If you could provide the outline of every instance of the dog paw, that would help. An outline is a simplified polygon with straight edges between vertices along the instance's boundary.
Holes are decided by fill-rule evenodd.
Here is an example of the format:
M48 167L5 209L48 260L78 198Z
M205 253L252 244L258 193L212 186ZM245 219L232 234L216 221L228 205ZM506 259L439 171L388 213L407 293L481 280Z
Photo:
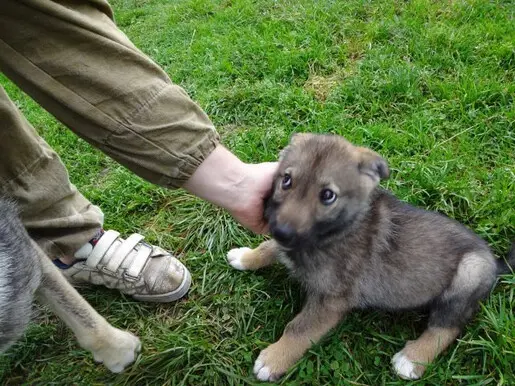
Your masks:
M270 367L266 366L262 360L258 358L255 362L254 366L253 371L257 379L261 380L262 381L274 381L280 377L280 375L278 375L276 379L272 373L272 372Z
M420 378L423 372L423 366L417 364L412 361L401 351L395 354L392 359L392 363L394 370L400 378L407 380L415 380Z
M276 343L271 345L260 353L254 364L253 372L257 379L261 381L267 381L271 382L279 380L287 371L290 366L287 353L285 353Z
M129 365L135 361L141 349L141 344L140 339L128 332L116 329L114 329L108 340L98 348L92 351L95 362L103 363L112 373L120 373Z
M246 247L241 247L243 248L237 248L230 250L227 254L227 258L230 265L234 268L240 270L246 270L246 268L243 263L242 257L248 252L252 250L251 249Z

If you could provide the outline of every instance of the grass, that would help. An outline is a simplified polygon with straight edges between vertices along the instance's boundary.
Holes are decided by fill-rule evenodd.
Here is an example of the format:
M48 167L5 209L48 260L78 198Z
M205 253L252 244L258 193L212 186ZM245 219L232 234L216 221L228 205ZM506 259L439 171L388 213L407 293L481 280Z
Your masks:
M489 242L497 256L504 256L511 240L515 240L515 9L511 0L430 1L426 0L329 1L205 0L113 0L118 26L197 100L218 127L223 143L247 162L274 160L293 132L304 131L342 134L350 140L373 148L388 159L393 174L385 185L405 201L444 213L468 225ZM70 332L51 315L41 308L24 338L0 360L0 384L234 385L255 384L251 369L259 350L279 337L284 327L302 305L302 294L296 284L289 281L282 266L255 273L233 272L225 262L225 252L234 246L259 244L260 239L239 228L226 213L180 191L166 191L144 182L79 139L2 77L0 82L45 139L59 152L79 190L106 212L106 226L127 233L140 230L150 240L180 253L193 275L194 284L187 299L168 305L141 304L104 289L83 290L84 296L114 325L132 330L142 338L145 348L137 363L121 375L111 375L76 344ZM280 382L291 385L405 385L390 371L390 357L424 329L425 316L415 313L391 314L370 311L354 313L320 344L315 346ZM515 277L504 277L473 322L466 329L460 340L439 358L417 385L515 385Z

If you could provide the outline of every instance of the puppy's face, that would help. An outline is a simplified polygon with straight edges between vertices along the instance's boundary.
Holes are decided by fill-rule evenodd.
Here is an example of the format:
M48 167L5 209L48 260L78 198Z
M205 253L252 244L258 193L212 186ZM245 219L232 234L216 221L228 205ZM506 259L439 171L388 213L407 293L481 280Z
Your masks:
M387 164L379 155L368 149L354 146L342 137L333 135L295 134L287 148L283 150L277 175L274 184L273 193L266 210L272 236L282 245L287 248L294 248L308 242L316 242L333 233L349 226L360 212L367 208L369 196L382 178L387 178L389 173Z

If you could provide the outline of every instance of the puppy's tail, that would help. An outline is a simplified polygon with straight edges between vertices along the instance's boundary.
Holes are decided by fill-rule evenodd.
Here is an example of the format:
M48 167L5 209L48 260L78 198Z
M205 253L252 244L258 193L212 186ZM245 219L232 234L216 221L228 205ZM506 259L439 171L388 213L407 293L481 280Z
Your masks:
M497 265L497 274L500 275L508 274L514 272L515 272L515 242L513 242L511 248L511 249L507 256L506 261L503 259L499 259L496 261Z

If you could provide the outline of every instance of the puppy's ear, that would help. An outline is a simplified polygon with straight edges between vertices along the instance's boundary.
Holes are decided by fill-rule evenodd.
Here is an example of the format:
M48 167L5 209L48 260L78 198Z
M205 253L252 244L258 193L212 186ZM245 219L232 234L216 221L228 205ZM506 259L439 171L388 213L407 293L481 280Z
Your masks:
M291 136L290 140L290 144L294 146L302 143L315 136L314 134L308 133L295 133Z
M357 148L359 156L358 167L360 172L366 175L374 180L374 181L379 182L379 180L385 179L389 177L389 170L387 162L378 154L369 149L360 147L361 148Z
M280 162L284 159L290 148L290 145L287 145L286 147L279 151L279 157L278 161Z
M291 148L296 146L304 142L315 135L308 133L294 133L290 138L289 144L282 150L280 151L279 156L279 161L283 160L286 155Z

